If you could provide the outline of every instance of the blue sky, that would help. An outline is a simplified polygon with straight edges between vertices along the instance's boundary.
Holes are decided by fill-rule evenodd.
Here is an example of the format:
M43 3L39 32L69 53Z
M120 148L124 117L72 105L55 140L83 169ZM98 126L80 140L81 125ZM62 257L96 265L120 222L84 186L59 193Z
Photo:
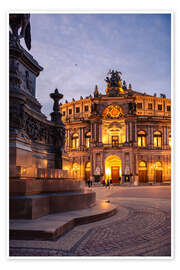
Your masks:
M85 97L93 93L96 83L101 93L104 93L106 86L104 80L109 69L116 69L122 72L122 78L126 80L127 84L131 83L133 89L144 93L153 94L156 92L157 94L164 93L170 98L171 94L171 79L170 75L171 69L171 15L167 14L31 14L32 48L30 52L44 69L37 79L37 83L36 96L43 106L42 111L48 116L52 109L52 102L48 96L56 88L64 94L63 102L66 100L71 101L73 97L78 100L81 96Z

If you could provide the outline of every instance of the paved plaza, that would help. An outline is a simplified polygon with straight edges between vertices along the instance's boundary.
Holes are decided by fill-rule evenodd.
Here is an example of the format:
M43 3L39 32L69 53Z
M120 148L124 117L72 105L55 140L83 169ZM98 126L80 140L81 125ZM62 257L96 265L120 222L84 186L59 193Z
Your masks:
M171 190L169 186L154 186L124 187L114 186L109 189L102 187L93 187L92 190L96 191L97 200L105 200L117 206L118 211L116 215L103 220L83 225L77 226L65 234L54 241L10 240L10 256L124 256L171 256Z

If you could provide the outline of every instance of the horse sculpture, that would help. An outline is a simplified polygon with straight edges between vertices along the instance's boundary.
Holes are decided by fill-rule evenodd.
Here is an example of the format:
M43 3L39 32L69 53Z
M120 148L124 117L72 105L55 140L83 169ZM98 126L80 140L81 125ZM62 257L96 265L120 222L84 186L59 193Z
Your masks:
M30 14L10 14L9 17L9 24L12 31L12 33L16 39L19 39L24 38L26 46L27 46L28 50L32 49L31 48L31 35L30 18ZM18 32L21 27L20 35L18 35Z

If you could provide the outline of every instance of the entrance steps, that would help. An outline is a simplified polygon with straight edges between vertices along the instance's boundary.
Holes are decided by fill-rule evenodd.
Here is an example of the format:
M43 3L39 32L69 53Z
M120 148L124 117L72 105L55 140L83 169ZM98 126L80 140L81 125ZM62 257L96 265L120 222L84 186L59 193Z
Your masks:
M62 235L73 228L73 227L78 225L85 224L101 220L102 219L107 218L117 213L117 207L113 205L108 202L103 200L102 201L98 200L100 201L96 201L96 205L92 207L85 209L73 211L70 211L62 213L51 214L32 220L27 220L23 219L19 220L18 219L10 220L10 226L9 224L10 234L10 239L23 240L55 240Z

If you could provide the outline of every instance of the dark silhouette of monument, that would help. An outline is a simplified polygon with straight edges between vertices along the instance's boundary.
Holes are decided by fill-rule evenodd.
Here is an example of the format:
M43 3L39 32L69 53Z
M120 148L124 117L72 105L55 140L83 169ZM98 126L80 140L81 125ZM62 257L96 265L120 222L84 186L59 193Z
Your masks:
M56 90L49 95L54 100L53 109L50 122L41 111L41 105L36 98L36 79L43 69L33 57L33 56L22 47L20 43L20 38L25 38L27 48L31 49L30 24L30 16L25 16L28 14L10 14L10 24L11 30L9 38L9 120L9 170L10 182L9 186L10 194L10 238L17 239L37 239L39 236L42 240L50 237L55 238L75 225L74 221L68 222L62 225L57 224L57 230L51 230L54 223L50 225L50 231L43 229L43 222L38 225L39 219L47 215L62 212L92 207L95 203L96 198L95 192L89 191L85 191L80 182L71 178L70 172L62 170L62 153L64 148L65 134L65 128L61 118L62 116L59 109L59 102L63 95ZM33 230L29 220L37 220L37 222L33 222ZM106 209L104 214L100 213L99 218L106 216ZM110 215L114 213L114 209L107 213ZM19 37L18 33L18 29L22 29ZM21 218L26 221L21 222ZM94 216L97 220L96 214Z

